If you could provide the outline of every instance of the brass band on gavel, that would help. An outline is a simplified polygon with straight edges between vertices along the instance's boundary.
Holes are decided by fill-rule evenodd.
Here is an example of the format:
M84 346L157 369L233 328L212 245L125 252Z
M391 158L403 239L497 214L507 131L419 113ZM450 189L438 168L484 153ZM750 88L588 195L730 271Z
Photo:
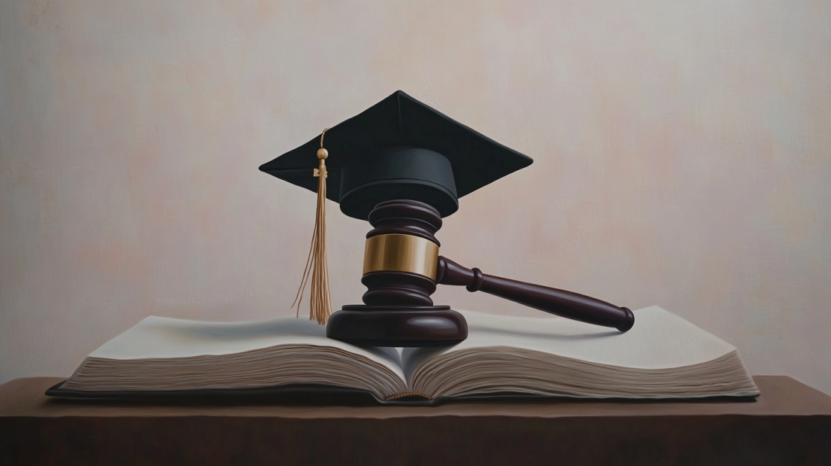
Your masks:
M370 237L366 242L363 270L364 275L372 272L385 271L393 271L414 273L435 280L439 253L439 246L431 241L420 237L403 234L388 234Z

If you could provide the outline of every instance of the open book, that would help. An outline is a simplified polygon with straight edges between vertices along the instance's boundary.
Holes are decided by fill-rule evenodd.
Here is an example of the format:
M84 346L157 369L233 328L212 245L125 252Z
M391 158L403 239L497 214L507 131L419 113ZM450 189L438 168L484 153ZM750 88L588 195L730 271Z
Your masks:
M326 338L324 327L309 321L285 318L256 322L211 323L150 316L90 354L66 383L46 394L78 396L85 393L94 398L97 393L153 393L303 386L325 386L370 392L379 402L407 399L429 400L500 395L558 396L596 398L694 398L718 396L749 397L760 394L744 366L736 348L663 309L655 306L635 311L636 325L627 334L558 317L520 318L461 311L469 323L469 338L456 346L435 348L389 348L359 347Z

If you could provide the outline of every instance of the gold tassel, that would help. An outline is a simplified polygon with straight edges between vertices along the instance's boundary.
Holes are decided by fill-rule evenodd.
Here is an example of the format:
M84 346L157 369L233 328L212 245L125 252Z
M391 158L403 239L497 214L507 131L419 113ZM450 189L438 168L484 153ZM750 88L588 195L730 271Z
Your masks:
M299 318L299 311L303 293L311 274L310 314L310 320L316 320L320 325L325 325L332 312L332 308L329 285L326 252L326 227L325 223L326 207L326 183L327 173L325 162L329 152L322 146L327 128L321 134L320 148L317 152L317 157L319 161L319 168L314 170L314 176L319 178L316 216L312 242L300 286L292 306L293 308L297 303L297 314Z

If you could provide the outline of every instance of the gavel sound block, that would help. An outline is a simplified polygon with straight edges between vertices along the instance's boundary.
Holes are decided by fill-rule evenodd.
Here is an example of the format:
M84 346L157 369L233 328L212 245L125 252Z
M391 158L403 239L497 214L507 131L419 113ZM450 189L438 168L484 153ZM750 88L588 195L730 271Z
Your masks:
M463 286L470 292L481 291L550 313L576 320L626 331L634 325L634 315L629 309L576 293L484 274L477 268L469 269L438 255L440 243L434 236L443 224L439 212L429 204L410 200L393 200L379 203L369 215L369 221L374 228L367 235L362 282L368 289L362 297L364 305L346 305L330 317L327 326L327 337L360 345L406 347L443 346L460 342L467 338L467 325L463 316L446 305L434 305L430 296L436 289L436 284Z

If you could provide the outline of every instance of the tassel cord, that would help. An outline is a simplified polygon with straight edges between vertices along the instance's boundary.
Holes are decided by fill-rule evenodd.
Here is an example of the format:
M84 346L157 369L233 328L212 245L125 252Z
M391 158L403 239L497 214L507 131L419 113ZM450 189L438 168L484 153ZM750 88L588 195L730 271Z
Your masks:
M310 320L314 320L322 325L326 323L332 311L332 307L329 284L328 266L326 256L326 227L325 223L326 211L326 184L327 172L325 163L328 153L322 145L327 128L321 135L321 147L316 154L319 160L319 167L313 174L318 177L318 193L315 223L311 246L299 288L292 306L297 305L297 314L298 318L303 293L311 277L310 304Z

